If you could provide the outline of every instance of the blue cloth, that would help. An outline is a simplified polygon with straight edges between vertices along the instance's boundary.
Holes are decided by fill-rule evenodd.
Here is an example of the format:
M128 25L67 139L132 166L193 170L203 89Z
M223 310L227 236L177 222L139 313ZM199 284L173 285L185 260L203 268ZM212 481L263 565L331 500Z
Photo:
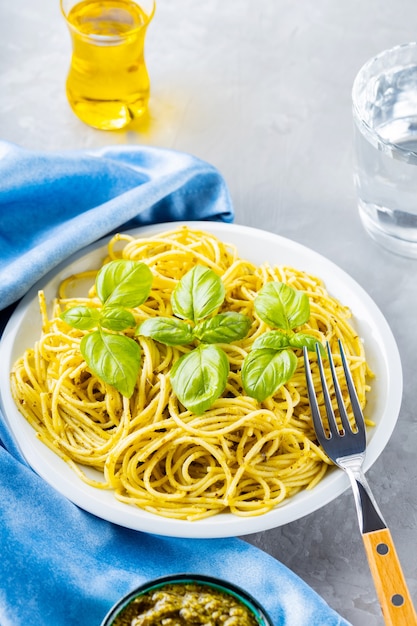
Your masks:
M233 211L227 187L217 170L206 163L187 154L148 147L113 147L85 152L71 151L55 154L27 151L10 144L0 142L0 246L1 254L0 277L0 302L2 308L17 300L44 274L77 250L117 229L144 225L157 222L188 220L221 220L229 222L233 220Z
M277 626L347 626L346 622L298 577L275 559L240 539L172 539L129 530L100 519L80 509L58 493L32 471L21 457L4 421L0 419L0 525L0 625L8 626L99 626L106 613L120 597L147 580L171 573L192 572L218 576L242 586L261 602ZM10 311L7 307L20 298L33 283L70 254L112 231L152 222L196 219L233 221L233 212L227 188L221 176L213 167L191 156L172 151L140 147L116 147L85 152L44 153L27 151L0 141L0 302L4 318Z

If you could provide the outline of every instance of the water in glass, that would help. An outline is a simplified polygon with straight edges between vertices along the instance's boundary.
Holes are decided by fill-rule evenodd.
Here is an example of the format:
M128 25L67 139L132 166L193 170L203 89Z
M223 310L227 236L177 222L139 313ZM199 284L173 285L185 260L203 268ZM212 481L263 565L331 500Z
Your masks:
M368 94L362 103L366 109L364 115L359 116L354 108L354 135L356 160L354 174L358 197L359 213L365 227L375 239L393 251L408 256L417 257L417 65L382 72L374 81L363 85Z

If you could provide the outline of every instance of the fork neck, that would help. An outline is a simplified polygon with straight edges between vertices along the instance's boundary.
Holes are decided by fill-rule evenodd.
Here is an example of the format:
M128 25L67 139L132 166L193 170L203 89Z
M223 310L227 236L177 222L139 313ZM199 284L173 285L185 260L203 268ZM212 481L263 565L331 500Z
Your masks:
M359 454L345 458L337 459L337 464L344 469L348 476L352 487L360 528L362 534L383 529L387 527L385 522L366 479L362 469L364 454Z

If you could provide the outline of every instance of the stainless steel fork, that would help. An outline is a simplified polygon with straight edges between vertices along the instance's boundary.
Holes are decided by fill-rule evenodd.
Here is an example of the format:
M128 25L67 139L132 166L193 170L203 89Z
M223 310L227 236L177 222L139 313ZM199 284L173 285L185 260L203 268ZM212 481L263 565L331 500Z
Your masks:
M320 384L323 394L328 426L326 434L315 391L307 349L303 349L308 393L314 426L318 440L326 454L336 465L347 473L353 491L361 532L368 561L386 625L409 626L417 625L417 617L391 536L364 475L362 468L366 450L366 434L363 416L342 344L339 340L339 348L344 374L356 425L352 428L344 402L329 344L327 349L333 386L339 413L339 426L333 409L328 385L326 381L322 358L317 344L316 351L320 377Z

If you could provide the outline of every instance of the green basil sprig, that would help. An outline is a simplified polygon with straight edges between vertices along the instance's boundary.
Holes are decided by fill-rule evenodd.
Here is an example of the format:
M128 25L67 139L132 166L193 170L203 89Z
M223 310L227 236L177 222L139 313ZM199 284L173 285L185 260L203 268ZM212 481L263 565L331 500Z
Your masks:
M197 415L202 413L209 408L225 389L229 372L229 363L225 352L217 346L201 344L179 359L174 365L170 373L172 386L177 396L185 407Z
M261 335L255 340L251 350L244 360L241 372L243 388L248 395L261 402L271 396L294 375L297 365L297 357L293 350L305 346L310 350L315 350L315 346L318 342L317 337L301 332L294 332L293 329L306 323L310 317L310 305L308 297L305 293L294 289L282 282L269 282L261 289L254 301L254 307L257 314L266 324L273 328L283 330L272 330Z
M130 398L134 390L140 365L141 349L138 343L132 339L124 335L109 333L102 330L97 330L84 336L81 341L80 348L82 354L89 367L100 379L116 388L123 396Z
M100 379L113 386L124 396L128 398L133 394L140 366L141 350L137 341L119 332L134 327L136 323L134 315L129 309L139 306L145 302L149 295L153 277L147 265L141 262L124 260L114 260L103 266L98 273L95 282L97 295L103 305L100 309L81 305L73 307L63 312L60 317L71 326L81 330L98 329L83 336L80 345L80 350L90 370Z
M294 289L285 283L279 282L270 282L265 284L256 297L254 303L255 310L260 318L267 324L274 328L281 328L285 330L290 330L307 322L310 316L310 308L308 296L303 292Z
M261 402L273 394L277 389L288 381L294 373L297 366L297 358L294 352L287 350L277 350L265 348L252 350L245 359L243 364L241 373L242 377L242 384L248 395Z
M171 297L171 304L175 318L159 317L146 319L137 330L137 334L149 337L161 343L172 346L192 344L197 341L198 345L175 363L170 374L171 383L174 391L181 403L189 410L198 415L207 410L225 389L229 372L229 363L225 352L215 343L229 343L242 339L248 334L251 324L250 318L237 312L229 312L216 314L210 317L223 303L225 296L225 289L220 277L211 269L197 264L180 280Z
M219 276L211 269L201 265L197 265L185 274L172 293L171 302L174 314L181 319L187 319L195 322L206 317L212 313L223 303L225 295L225 288Z

